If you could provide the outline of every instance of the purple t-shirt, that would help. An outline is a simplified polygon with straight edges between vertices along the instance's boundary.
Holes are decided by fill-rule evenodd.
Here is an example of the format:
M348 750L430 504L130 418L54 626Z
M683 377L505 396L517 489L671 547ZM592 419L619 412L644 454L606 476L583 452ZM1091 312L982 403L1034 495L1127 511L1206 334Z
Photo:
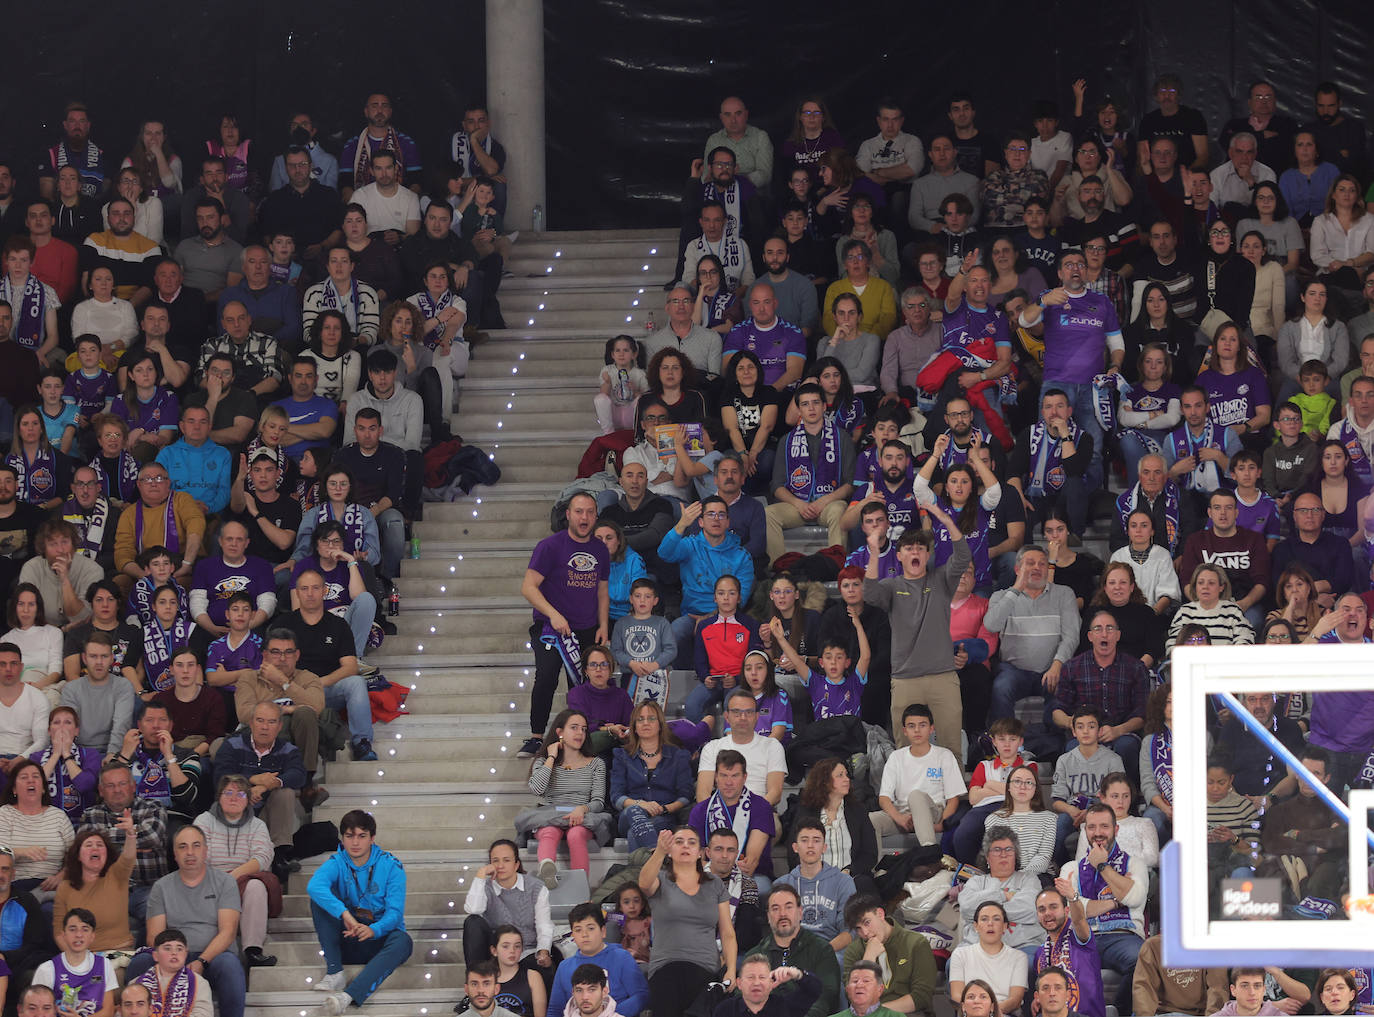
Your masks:
M292 588L302 572L309 570L319 572L325 582L324 609L333 612L339 609L348 607L352 602L352 596L349 590L349 566L341 561L333 569L325 570L316 555L310 555L298 562L292 571Z
M247 637L237 648L230 648L227 635L214 640L207 649L205 668L206 673L219 670L232 671L260 668L263 660L262 639L256 634L250 632Z
M941 346L942 351L952 351L959 354L975 343L991 340L999 347L1011 345L1006 315L990 305L982 309L974 309L968 303L966 297L961 296L959 305L952 311L945 311L941 324L943 334Z
M812 702L814 718L818 720L843 716L855 716L859 714L863 687L866 683L866 675L861 675L851 668L840 683L832 683L823 672L808 669L807 689Z
M748 835L755 831L763 831L771 840L776 830L772 807L762 795L754 795L750 808L746 835L739 846L741 856L746 852ZM729 824L711 824L709 831L707 814L710 798L694 805L689 816L688 825L698 833L702 844L706 844L710 833L716 829L729 828ZM758 862L757 873L771 878L773 874L771 849L765 847ZM725 806L727 819L732 823L737 807Z
M755 353L763 367L763 383L771 385L786 373L789 357L800 357L804 362L807 355L806 339L798 327L779 318L769 330L760 329L751 318L732 327L725 340L722 351L725 356L747 350Z
M892 578L901 576L902 572L896 553L896 541L889 540L887 548L880 553L877 572L879 579ZM866 569L870 559L870 551L866 543L861 545L846 558L846 566L855 566Z
M610 560L605 545L599 540L592 538L584 542L575 541L566 529L540 541L532 553L528 568L544 577L539 589L550 605L564 617L573 630L593 628L598 622L598 584L609 580ZM533 621L542 626L548 619L536 609L533 613Z
M920 509L914 493L914 486L911 480L904 481L895 492L889 489L885 481L875 480L872 484L866 483L856 484L851 499L851 504L857 504L865 500L875 484L885 500L890 527L905 529L920 523Z
M147 432L177 427L180 415L179 403L175 395L167 389L158 387L153 397L146 402L139 400L136 408L131 411L126 400L122 397L115 400L112 407L113 414L126 422L131 430L141 428Z
M1090 383L1094 376L1103 372L1107 338L1114 335L1120 337L1121 328L1112 301L1104 295L1089 291L1079 295L1071 296L1064 304L1044 308L1045 345L1043 378L1045 382L1058 381L1074 384Z
M1254 417L1258 406L1271 405L1267 380L1262 370L1248 365L1244 370L1228 375L1209 369L1198 374L1195 382L1209 394L1209 414L1214 423L1224 426L1241 424Z
M275 581L271 565L263 559L248 555L240 566L230 566L219 556L203 559L194 568L191 590L205 590L208 596L207 614L215 625L226 625L228 600L237 592L246 592L256 600L263 594L275 592Z
M87 377L82 368L68 375L64 383L63 396L64 401L76 405L79 414L88 418L104 411L107 399L113 398L119 395L114 375L100 367L94 377Z
M1159 388L1151 392L1138 385L1133 386L1129 394L1122 401L1128 402L1133 410L1141 412L1166 411L1171 400L1181 399L1181 387L1166 381L1161 384Z
M1281 522L1275 502L1269 495L1261 491L1254 505L1246 505L1237 495L1237 523L1238 527L1259 533L1267 539L1278 540L1281 536Z

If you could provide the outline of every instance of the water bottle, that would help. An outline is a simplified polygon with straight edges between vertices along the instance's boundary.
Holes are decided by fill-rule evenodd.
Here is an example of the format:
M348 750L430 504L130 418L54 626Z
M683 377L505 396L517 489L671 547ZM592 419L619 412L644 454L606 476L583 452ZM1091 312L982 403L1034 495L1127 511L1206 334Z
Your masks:
M656 322L653 311L650 309L645 321L645 328L646 334L654 334L657 330Z
M534 233L541 233L544 231L544 210L542 205L536 203L531 212L531 228Z
M414 560L421 558L421 541L419 535L415 535L411 537L410 546L410 558Z
M389 598L388 609L388 615L394 617L399 615L400 607L400 595L398 591L394 589Z
M66 984L62 987L61 997L62 1003L62 1008L70 1012L78 1012L78 1007L80 1003L79 990L74 985Z

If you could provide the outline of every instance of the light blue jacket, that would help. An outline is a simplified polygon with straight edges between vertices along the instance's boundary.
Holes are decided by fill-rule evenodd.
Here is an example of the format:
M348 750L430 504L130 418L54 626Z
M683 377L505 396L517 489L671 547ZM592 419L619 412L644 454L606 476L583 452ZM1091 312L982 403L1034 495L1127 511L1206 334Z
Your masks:
M733 531L727 531L720 545L713 547L708 543L705 534L700 532L684 537L674 527L663 537L658 553L663 561L680 563L680 576L683 589L682 610L686 613L701 615L715 613L714 586L721 576L729 574L737 577L741 586L741 611L747 605L754 582L753 559Z
M377 937L383 937L392 931L405 929L404 912L406 893L406 876L402 863L393 855L374 844L366 863L355 865L342 845L317 870L308 882L308 893L312 901L334 918L340 918L344 910L359 907L371 910L376 919L369 926Z
M229 504L232 480L232 459L228 450L209 440L198 447L191 446L182 438L158 452L156 461L165 467L170 475L173 491L183 491L205 504L209 513L219 513Z

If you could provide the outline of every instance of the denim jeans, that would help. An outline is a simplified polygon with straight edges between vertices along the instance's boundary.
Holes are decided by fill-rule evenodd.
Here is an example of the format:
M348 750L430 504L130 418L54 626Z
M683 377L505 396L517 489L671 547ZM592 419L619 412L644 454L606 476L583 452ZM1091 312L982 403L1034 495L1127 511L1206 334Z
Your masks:
M1143 944L1142 938L1133 932L1120 931L1094 935L1102 967L1116 971L1122 978L1115 1002L1119 1013L1133 1013L1133 976L1139 952Z
M395 929L381 937L360 942L344 938L342 920L334 918L312 901L311 906L312 923L324 955L327 973L332 974L341 971L345 963L363 963L364 967L344 989L356 1005L361 1006L391 973L408 959L413 949L412 939L404 930Z
M717 684L715 689L708 688L704 682L700 682L687 695L684 706L686 718L694 723L699 722L703 719L712 705L722 703L724 699L724 689L723 682Z
M618 832L628 839L628 850L632 852L638 848L655 846L660 831L672 829L675 824L675 817L666 812L657 816L652 816L638 805L632 805L625 808L618 817Z
M324 690L326 706L337 711L346 710L351 742L360 739L373 740L373 727L371 709L366 680L358 675L349 675L342 678Z
M1024 669L1004 662L1000 666L993 680L988 712L989 722L1002 718L1014 716L1016 701L1041 693L1043 677L1041 672Z
M364 591L349 604L343 615L352 632L355 645L356 654L360 659L364 656L373 621L376 615L377 605L376 599L371 593Z

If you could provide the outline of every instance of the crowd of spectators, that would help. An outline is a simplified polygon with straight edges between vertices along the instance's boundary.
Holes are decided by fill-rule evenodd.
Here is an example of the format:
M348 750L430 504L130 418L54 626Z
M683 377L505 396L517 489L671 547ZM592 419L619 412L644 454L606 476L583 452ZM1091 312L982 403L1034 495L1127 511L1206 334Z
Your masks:
M224 115L209 139L171 139L162 120L144 120L128 147L102 131L84 102L67 103L51 148L32 161L0 161L0 585L9 630L0 636L0 896L0 979L8 1010L109 1017L118 990L125 1015L242 1017L248 971L277 963L267 941L311 811L327 798L321 759L375 760L370 683L382 683L365 654L395 629L385 611L421 500L424 450L448 442L457 386L483 328L503 328L497 294L514 237L504 229L505 155L481 106L465 110L450 152L421 155L381 93L365 97L357 131L337 157L322 146L309 113L292 114L281 151L254 145L236 115ZM322 947L326 1012L356 1008L411 951L404 924L405 871L376 844L373 817L353 811L340 822L338 850L310 878L311 913ZM344 978L344 963L365 965L357 979Z
M1033 1009L1054 1015L1348 1012L1362 983L1343 971L1163 969L1157 932L1160 846L1171 837L1174 799L1170 658L1175 645L1369 643L1374 512L1374 217L1365 132L1328 81L1295 119L1278 112L1272 83L1253 82L1245 115L1210 128L1172 75L1159 77L1152 110L1132 128L1125 105L1075 83L1072 116L1037 102L1027 130L989 137L968 94L951 96L947 121L910 135L897 100L875 102L877 134L837 129L820 97L804 98L786 139L771 139L730 96L684 190L680 254L658 330L609 340L595 411L614 463L560 500L555 531L534 549L524 580L535 665L527 742L533 804L516 819L517 842L536 844L537 872L523 872L515 843L501 840L468 895L464 953L472 966L517 935L525 969L577 991L590 960L603 970L616 1012L745 1014L930 1013L940 991L968 1017ZM1208 905L1216 916L1223 878L1277 877L1288 916L1339 916L1348 873L1336 856L1345 829L1315 791L1369 786L1374 692L1240 697L1302 764L1297 770L1227 711L1208 705ZM558 855L566 838L571 869L590 870L588 846L624 836L631 863L571 915L579 957L550 952L547 892L567 876ZM894 900L893 865L924 862L938 883L941 857L979 867L955 874L944 915ZM550 718L561 673L569 680L567 707Z

